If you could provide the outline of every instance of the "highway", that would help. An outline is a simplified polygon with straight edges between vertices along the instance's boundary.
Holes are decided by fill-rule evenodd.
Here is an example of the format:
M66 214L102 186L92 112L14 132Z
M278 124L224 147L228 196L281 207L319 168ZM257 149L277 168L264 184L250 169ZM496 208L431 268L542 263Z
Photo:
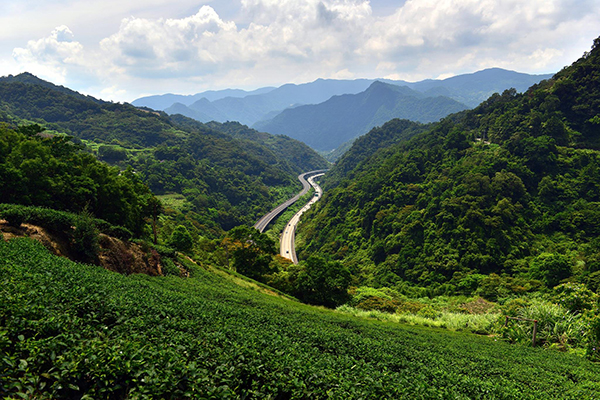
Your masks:
M326 170L316 170L300 174L298 177L304 188L295 196L291 198L274 209L267 214L262 217L254 226L254 227L262 233L273 219L275 218L291 205L297 201L300 197L307 193L311 186L306 179L307 176L318 174L323 174Z
M308 183L315 188L315 194L307 204L299 211L295 214L285 227L280 240L280 255L285 258L291 260L294 264L298 264L298 261L295 250L295 230L302 214L310 208L312 204L319 200L322 195L322 190L318 184L313 180L318 177L324 175L324 173L319 173L312 176L308 179Z

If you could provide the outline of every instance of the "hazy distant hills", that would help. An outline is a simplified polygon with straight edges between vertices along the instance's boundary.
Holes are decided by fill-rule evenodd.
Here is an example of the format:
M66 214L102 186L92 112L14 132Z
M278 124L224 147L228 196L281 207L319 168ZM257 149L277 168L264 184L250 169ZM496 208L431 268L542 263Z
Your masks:
M348 94L357 94L364 91L376 80L372 79L342 80L320 79L306 84L287 84L277 88L266 87L251 91L232 89L204 92L193 95L181 95L169 94L144 97L133 101L132 105L149 107L158 110L163 110L169 114L181 114L202 122L215 121L219 122L236 121L251 126L258 122L271 119L287 108L303 105L323 103L333 96ZM552 75L531 75L495 68L470 73L442 80L427 80L416 82L385 80L379 81L399 86L406 86L429 97L445 96L464 104L472 109L495 92L501 92L509 88L515 88L519 92L544 79L548 79Z
M445 96L432 97L404 86L398 86L376 81L370 85L368 89L358 94L335 96L324 102L316 105L307 105L286 109L271 120L254 124L255 129L271 133L284 134L301 141L318 150L325 151L335 149L343 143L367 132L372 128L395 118L407 119L424 123L437 121L446 115L468 109L467 105Z
M471 108L475 107L488 98L494 93L500 93L509 88L514 88L519 92L523 92L533 85L543 80L551 78L553 74L535 75L520 73L499 68L490 68L473 73L460 75L442 80L426 80L414 83L383 80L383 81L394 84L407 86L412 89L422 92L429 95L441 95L449 97L465 104Z
M287 108L297 105L321 103L336 95L358 93L365 90L373 81L369 80L328 80L320 79L313 82L299 85L287 84L277 88L265 88L249 93L245 97L239 96L225 96L212 100L205 96L190 103L190 97L179 96L177 103L172 103L168 106L160 109L170 114L179 113L203 122L215 121L219 122L236 121L250 126L259 121L270 118ZM151 106L160 96L135 100L133 104L137 106L144 106L159 109ZM173 95L169 95L164 99L174 99ZM197 98L202 94L191 96ZM213 92L215 98L217 92ZM223 94L228 93L227 89Z
M195 94L196 95L181 95L173 94L153 95L140 98L133 101L132 104L139 107L148 107L157 110L164 110L176 103L180 103L186 106L188 106L200 99L205 98L210 101L214 101L226 97L244 97L250 95L266 93L276 88L272 87L264 87L253 91L247 91L239 89L228 89L215 91L211 90Z

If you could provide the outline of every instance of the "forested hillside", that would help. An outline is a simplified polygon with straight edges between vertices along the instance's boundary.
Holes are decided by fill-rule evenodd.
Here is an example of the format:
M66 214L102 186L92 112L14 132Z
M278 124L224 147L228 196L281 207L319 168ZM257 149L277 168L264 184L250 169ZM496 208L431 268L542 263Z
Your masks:
M373 146L384 131L395 130L400 137L406 129L406 124L390 123L365 135L334 168L325 182L331 188L308 216L302 230L304 243L302 255L318 253L343 262L350 267L357 283L376 286L403 287L413 286L426 287L430 294L481 293L491 299L503 295L554 286L564 281L578 281L598 291L600 282L600 169L600 38L595 40L592 50L571 66L522 94L510 90L494 95L475 109L447 118L412 139L377 150Z
M295 191L298 186L296 176L303 171L322 168L328 163L306 145L286 137L276 137L266 134L239 135L224 132L216 125L210 127L191 119L137 108L127 104L106 103L38 79L29 73L0 79L0 118L14 127L37 122L46 129L46 134L65 134L73 136L76 143L83 143L83 149L123 169L130 165L156 195L180 194L184 196L183 204L180 200L174 212L188 215L186 225L198 235L218 236L223 231L240 224L251 224L275 204ZM242 126L235 131L245 131Z
M126 227L137 236L141 234L147 218L151 216L158 201L150 191L130 169L122 172L99 161L91 155L82 151L80 146L74 145L68 138L45 135L37 124L13 130L0 125L0 203L7 203L43 207L77 213L86 212L113 224Z

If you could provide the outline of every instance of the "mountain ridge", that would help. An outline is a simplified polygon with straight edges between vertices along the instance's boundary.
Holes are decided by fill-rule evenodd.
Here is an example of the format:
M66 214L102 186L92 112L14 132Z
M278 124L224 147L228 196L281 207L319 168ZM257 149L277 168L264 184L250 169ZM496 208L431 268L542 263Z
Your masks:
M325 101L335 95L356 94L365 90L376 80L399 86L407 86L412 89L431 95L444 95L472 107L476 106L495 92L500 92L513 86L519 91L523 91L533 84L550 77L551 74L533 75L497 68L490 68L439 80L431 79L415 82L385 79L360 79L350 80L320 79L302 84L285 84L276 88L262 88L244 95L227 96L233 89L214 91L215 99L202 95L209 92L204 92L194 95L172 95L150 96L134 100L132 104L139 106L146 106L166 111L176 101L188 107L205 96L219 112L213 114L207 104L195 106L194 111L202 113L205 123L212 119L218 122L237 121L250 126L276 112L281 112L287 108L296 105L317 104ZM171 104L152 102L162 97L173 100Z
M271 133L283 134L302 141L317 150L328 151L337 148L342 144L367 132L372 128L395 118L408 119L424 123L436 121L449 114L467 109L467 106L447 97L430 97L404 86L397 86L375 80L363 93L334 96L325 102L315 105L305 105L285 110L270 121L257 122L253 128Z

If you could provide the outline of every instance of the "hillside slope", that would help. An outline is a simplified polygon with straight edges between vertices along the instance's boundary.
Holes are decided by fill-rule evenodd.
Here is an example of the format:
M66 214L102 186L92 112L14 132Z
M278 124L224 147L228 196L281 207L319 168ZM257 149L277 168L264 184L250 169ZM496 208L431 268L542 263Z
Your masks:
M237 138L188 118L139 109L127 104L105 103L38 79L28 73L0 80L0 118L15 126L35 122L48 129L49 133L64 133L89 142L88 152L94 149L98 156L123 168L133 166L155 194L184 193L188 204L187 209L198 214L195 219L201 223L199 234L211 236L242 223L251 224L275 204L295 191L297 186L296 177L300 172L322 167L328 163L306 145L294 142L284 151L287 146L266 146L267 141L292 142L289 138L273 138L269 135L261 138Z
M191 265L192 277L188 279L136 275L126 276L52 256L40 244L22 239L8 242L0 241L0 310L3 315L0 346L5 361L0 376L0 395L13 398L20 394L38 398L69 398L85 396L93 398L232 398L255 397L286 398L441 398L570 399L593 398L599 385L600 367L573 355L509 345L486 337L358 319L284 300L240 287L223 278Z
M547 81L533 87L524 94L508 91L493 96L475 109L448 118L412 139L373 152L367 163L348 159L335 166L331 174L339 186L329 191L306 219L304 255L315 253L346 261L361 283L380 286L415 285L431 288L431 293L471 293L488 289L488 297L516 294L543 286L552 287L565 280L589 283L593 288L599 274L600 192L600 39L596 39L591 52ZM371 143L378 130L364 136ZM349 164L357 166L350 170L335 171ZM348 155L361 152L354 148Z

